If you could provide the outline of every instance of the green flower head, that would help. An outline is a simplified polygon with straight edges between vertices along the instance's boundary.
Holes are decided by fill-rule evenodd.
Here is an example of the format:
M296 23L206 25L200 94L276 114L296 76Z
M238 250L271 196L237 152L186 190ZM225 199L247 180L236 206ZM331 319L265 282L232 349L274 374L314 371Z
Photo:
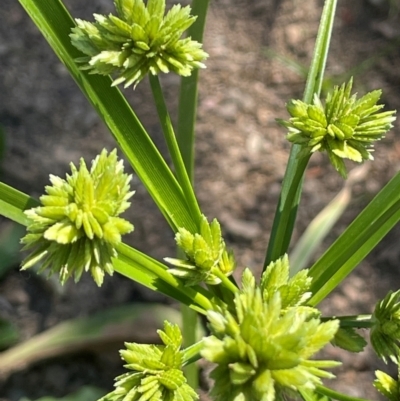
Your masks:
M208 312L209 325L212 335L204 340L203 357L217 365L210 375L215 381L211 394L216 401L265 401L284 400L286 393L314 389L316 385L321 383L321 378L335 377L323 369L339 365L334 361L314 360L308 359L331 341L339 326L339 321L333 320L321 323L318 310L310 307L296 306L283 306L286 302L278 289L273 293L255 285L255 278L247 268L242 277L242 290L235 294L235 311L221 310ZM288 287L279 285L283 289ZM270 290L275 286L271 285Z
M206 67L202 62L209 56L202 49L202 45L189 37L182 39L183 32L194 23L196 17L190 15L190 6L183 7L175 4L165 16L165 0L147 0L147 7L143 0L114 0L118 17L113 15L106 16L94 14L94 23L76 19L77 27L73 28L70 36L73 45L86 55L76 61L83 63L83 69L88 69L92 73L104 75L115 74L117 78L112 85L123 83L125 87L132 85L136 86L148 72L154 75L171 71L183 76L190 76L193 69Z
M378 356L386 362L388 357L397 363L400 352L399 346L400 342L400 290L393 292L389 292L387 296L381 301L377 303L373 316L374 325L372 328L370 333L371 343Z
M187 285L194 285L203 282L212 285L220 284L221 280L217 277L222 274L226 276L231 275L236 266L233 254L227 250L221 234L221 229L220 225L216 219L209 223L203 214L200 227L200 233L193 234L181 227L175 237L178 246L186 253L187 260L176 259L172 258L165 258L166 261L174 266L169 272L183 279Z
M390 376L383 372L379 370L375 372L377 378L376 379L373 384L374 384L375 388L389 400L392 401L400 401L400 370L399 368L398 380L396 380Z
M160 330L158 332L164 345L150 345L131 343L125 343L127 349L120 352L123 359L126 363L124 367L132 371L117 377L115 385L116 389L99 400L100 401L143 401L147 400L156 401L192 401L198 399L198 395L186 382L182 369L184 354L180 349L182 342L182 336L178 326L165 321L164 326L164 331Z
M291 117L288 121L278 120L279 123L289 129L288 140L303 147L300 157L307 155L316 151L326 151L335 169L345 178L347 174L343 159L349 159L359 163L368 160L372 160L373 142L381 139L392 126L392 123L395 119L395 111L379 112L385 105L376 105L381 96L381 90L376 90L369 93L357 100L355 93L351 97L352 79L346 84L334 88L333 93L328 95L324 106L318 96L314 96L313 104L307 104L299 100L292 100L286 105Z
M72 162L71 167L72 173L64 179L51 175L50 180L52 185L46 186L46 195L40 196L41 206L25 211L31 223L27 227L28 234L21 240L25 245L23 249L32 251L22 264L22 269L30 268L38 262L42 262L40 272L48 268L50 274L59 273L62 285L73 275L77 282L84 271L89 271L98 285L102 284L105 272L111 275L113 271L112 258L117 256L116 246L121 242L121 235L131 232L133 228L132 224L118 216L130 206L129 199L135 192L130 192L129 183L132 177L124 172L123 160L118 161L116 149L109 154L104 149L101 154L94 159L90 172L82 158L78 170Z

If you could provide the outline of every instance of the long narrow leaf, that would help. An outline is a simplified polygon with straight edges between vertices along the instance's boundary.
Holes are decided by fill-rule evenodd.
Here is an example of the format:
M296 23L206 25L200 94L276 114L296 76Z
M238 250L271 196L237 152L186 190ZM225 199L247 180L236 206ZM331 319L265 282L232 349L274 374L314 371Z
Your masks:
M367 172L367 164L354 169L350 172L348 180L345 183L344 187L335 197L310 223L301 237L297 242L289 257L290 261L291 275L293 275L305 267L326 236L343 213L350 202L351 198L351 190L354 184L364 178Z
M350 201L351 197L351 192L350 188L346 186L335 197L310 223L301 237L296 243L296 245L289 257L290 261L291 275L293 275L307 266L307 264L326 236L343 213Z
M17 342L19 338L19 332L15 325L13 324L9 321L0 317L0 350L2 350Z
M28 220L23 211L39 205L39 203L36 199L29 197L29 195L23 193L1 182L0 183L0 214L20 224L24 225L28 225Z
M400 171L392 179L378 194L316 263L310 268L310 274L313 278L311 289L313 296L310 301L310 305L316 305L324 298L363 260L380 241L400 219Z
M183 293L177 290L172 286L160 280L156 275L151 273L139 264L133 264L127 261L121 256L113 260L113 265L116 272L152 290L163 294L176 300L192 309L204 314L205 310L198 306L188 297Z
M25 233L24 227L19 224L12 222L7 222L2 228L0 235L0 279L11 269L17 265L20 260L20 254L19 252L21 248L20 239Z
M304 171L307 165L309 158L298 159L298 154L301 149L301 145L293 145L291 151L282 186L281 194L276 212L266 257L264 264L265 268L271 262L282 256L288 249L296 218L298 205L300 201ZM310 103L315 92L319 94L321 89L333 26L337 0L326 0L322 15L313 57L309 73L303 98L304 103Z
M123 274L138 282L135 271L138 269L146 273L149 279L149 283L155 289L178 300L204 314L208 310L214 308L210 300L212 296L209 291L199 286L185 286L181 280L169 273L166 266L147 255L135 249L124 244L120 244L117 248L119 255L119 259L125 262L134 269L124 269Z
M111 78L87 74L89 73L79 70L74 60L82 55L70 43L69 35L75 23L60 0L19 0L22 5L43 34L57 55L65 65L78 85L110 130L134 169L174 231L179 227L184 227L193 233L197 231L198 222L189 212L181 189L173 175L151 140L149 136L119 90L111 87Z
M157 329L162 327L163 321L167 320L176 323L180 323L180 317L179 312L167 306L156 304L140 304L139 303L112 308L89 317L71 320L61 323L5 351L0 354L0 375L3 379L13 372L25 368L33 363L49 358L89 349L96 349L113 345L121 346L125 340L140 342L147 341L157 342L158 338L155 334ZM154 332L154 338L150 337Z
M91 386L84 386L79 388L79 390L73 392L63 397L46 396L33 400L36 401L97 401L106 394L106 390L101 389L97 387ZM22 400L27 400L27 398L22 398Z

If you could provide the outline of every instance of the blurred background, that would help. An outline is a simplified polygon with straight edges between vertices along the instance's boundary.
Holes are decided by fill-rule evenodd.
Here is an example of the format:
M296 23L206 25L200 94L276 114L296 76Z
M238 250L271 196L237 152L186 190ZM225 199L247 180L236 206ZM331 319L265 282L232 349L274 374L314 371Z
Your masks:
M199 107L196 148L196 190L203 210L210 220L216 216L222 224L227 243L234 249L240 268L247 266L260 272L290 148L284 130L276 124L275 118L288 118L284 103L292 98L301 98L312 53L323 2L318 0L212 0L207 23L204 48L210 55L206 69L200 72ZM35 400L44 396L63 397L87 385L110 392L115 376L123 372L117 350L122 347L122 341L154 341L154 332L167 313L161 304L174 306L171 301L140 287L120 276L108 277L100 291L89 277L75 285L71 282L61 289L55 280L38 277L34 271L19 272L18 238L24 231L0 219L0 337L7 338L0 346L4 349L16 341L22 342L68 319L85 318L113 307L129 304L131 309L118 309L123 316L131 318L115 324L104 315L99 318L105 326L97 330L103 333L95 345L83 342L76 348L63 347L53 355L37 355L30 360L21 358L19 365L0 373L0 399L15 401L26 399ZM88 163L105 147L110 150L116 146L113 139L41 35L16 0L2 0L0 4L0 78L1 180L35 197L42 194L50 173L64 177L71 161L76 164L82 156ZM354 89L361 95L376 88L383 88L382 100L389 109L400 109L400 0L339 0L334 32L324 86L324 93L354 76ZM326 315L371 313L375 302L388 290L400 288L400 228L396 227L340 288L325 301L322 307ZM395 127L376 147L375 161L367 166L368 172L353 186L351 204L326 238L317 255L324 251L400 167L400 139L399 122ZM126 238L128 243L158 259L175 254L173 234L135 176L131 185L136 191L128 215L136 230ZM308 167L293 244L316 215L343 187L343 181L330 165L325 154L314 154ZM376 367L382 367L368 349L356 357L331 347L328 355L343 360L344 366L337 370L337 388L354 396L380 399L371 384ZM166 151L148 84L145 79L135 90L129 89L123 92L162 153ZM66 6L75 18L92 20L92 14L114 12L112 0L65 0ZM176 113L179 78L173 75L161 77L172 114Z

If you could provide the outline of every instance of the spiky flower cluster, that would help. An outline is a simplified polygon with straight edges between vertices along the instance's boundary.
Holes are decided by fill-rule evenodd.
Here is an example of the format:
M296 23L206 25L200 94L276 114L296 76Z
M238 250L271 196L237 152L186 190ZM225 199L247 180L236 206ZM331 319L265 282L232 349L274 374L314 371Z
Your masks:
M125 87L138 84L148 72L154 75L171 71L183 76L190 76L193 69L205 67L202 61L209 57L202 49L202 45L190 38L180 39L186 29L194 23L196 17L190 15L190 7L173 6L165 16L165 0L147 0L147 7L143 0L114 0L115 5L118 16L111 15L107 16L94 14L95 23L76 19L77 27L73 28L70 36L73 45L87 56L76 60L83 64L83 68L102 75L116 74L117 78L112 85L123 83Z
M398 379L396 380L382 371L375 371L376 377L377 377L373 384L374 384L375 388L389 400L392 401L400 401L400 368L398 374Z
M204 340L203 357L217 365L210 375L215 381L211 394L216 401L283 401L288 392L314 389L316 385L321 383L321 378L330 378L334 376L324 370L338 365L336 361L312 360L308 359L322 348L334 337L339 325L337 319L321 323L318 310L302 305L309 297L308 289L310 285L310 279L305 271L288 280L289 267L287 258L271 264L264 275L260 286L256 286L254 276L247 268L242 276L242 290L235 294L235 312L224 309L207 312L212 335Z
M186 379L182 371L182 365L184 357L184 352L180 349L182 342L182 336L178 326L165 321L164 326L164 331L158 329L158 333L164 345L153 345L130 343L124 343L127 349L120 351L121 356L126 363L125 368L134 371L126 373L116 378L115 390L103 397L98 401L136 401L140 400L163 401L192 401L198 399L196 392L186 383Z
M374 324L370 333L371 343L378 356L386 362L388 357L396 363L399 363L398 359L400 354L400 301L400 290L393 292L389 292L385 298L376 305L372 318Z
M356 94L351 95L352 79L346 84L334 88L333 93L328 95L324 106L318 96L314 96L313 104L307 104L299 100L292 100L286 105L291 117L288 121L278 120L279 123L289 129L288 140L303 147L300 157L310 154L318 150L327 152L331 162L335 168L343 177L347 176L346 170L343 159L347 158L356 162L374 159L371 154L374 141L381 139L392 126L395 111L379 112L385 105L376 105L381 96L382 90L376 90L369 93L357 100Z
M129 199L135 192L130 192L129 183L132 177L124 172L123 160L118 161L116 149L109 154L104 149L101 154L95 158L89 171L83 159L81 159L79 169L71 162L71 175L67 175L65 180L50 174L51 185L44 187L47 194L40 197L42 206L25 211L31 223L27 227L28 234L21 240L25 245L23 249L32 251L22 264L22 269L27 269L39 262L42 263L39 272L49 269L49 274L58 273L62 284L73 275L77 282L84 271L89 271L98 285L102 284L105 272L111 275L113 271L112 258L117 256L116 246L121 242L121 235L128 233L133 230L133 225L124 219L117 217L130 206Z
M207 218L203 215L201 220L200 229L200 233L194 235L184 228L180 228L175 238L177 244L185 253L188 259L184 260L171 258L164 258L167 262L175 266L169 272L185 280L185 285L194 285L203 282L213 285L220 283L219 274L229 276L233 271L235 267L235 263L232 253L228 252L221 234L221 228L216 218L209 224Z

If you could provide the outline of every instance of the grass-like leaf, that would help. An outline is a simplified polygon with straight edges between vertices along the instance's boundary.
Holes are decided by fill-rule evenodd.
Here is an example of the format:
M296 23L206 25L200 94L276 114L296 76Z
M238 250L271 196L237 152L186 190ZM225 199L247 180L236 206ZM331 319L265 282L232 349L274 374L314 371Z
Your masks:
M116 271L149 288L162 293L175 299L197 311L203 314L209 309L213 309L213 305L210 300L212 296L207 290L199 286L185 286L183 282L169 273L166 266L147 255L139 251L124 244L120 244L117 249L119 255L117 260L114 260L114 267Z
M36 199L29 197L29 195L23 193L1 182L0 183L0 214L18 223L26 226L28 223L28 219L23 212L26 210L39 205L39 203Z
M16 223L12 222L8 222L6 226L5 224L0 234L0 279L11 269L17 265L20 260L19 256L19 252L21 248L20 239L25 233L24 227Z
M76 391L65 396L60 398L51 396L45 396L35 400L36 401L96 401L100 398L105 395L106 391L102 389L92 386L83 386ZM23 398L23 400L28 400L27 398Z
M8 347L18 341L19 336L19 332L15 326L14 324L13 324L9 321L0 317L0 349L3 350L3 349Z
M290 255L291 275L306 267L309 261L322 242L323 240L346 209L351 199L351 192L352 186L360 180L364 178L368 170L366 164L352 170L347 181L345 183L344 187L336 196L310 223L301 237L297 242Z
M314 306L327 296L371 251L400 219L400 173L397 173L392 179L378 194L315 264L310 268L310 274L313 278L311 289L313 296L308 303Z
M3 378L16 371L25 368L33 363L52 357L78 352L89 348L97 349L115 344L120 347L127 338L131 340L140 341L148 340L157 342L157 338L149 339L149 333L153 333L162 326L164 320L179 323L180 319L179 312L167 306L156 304L141 304L140 303L112 308L98 313L92 316L63 322L5 351L0 354L0 376Z

